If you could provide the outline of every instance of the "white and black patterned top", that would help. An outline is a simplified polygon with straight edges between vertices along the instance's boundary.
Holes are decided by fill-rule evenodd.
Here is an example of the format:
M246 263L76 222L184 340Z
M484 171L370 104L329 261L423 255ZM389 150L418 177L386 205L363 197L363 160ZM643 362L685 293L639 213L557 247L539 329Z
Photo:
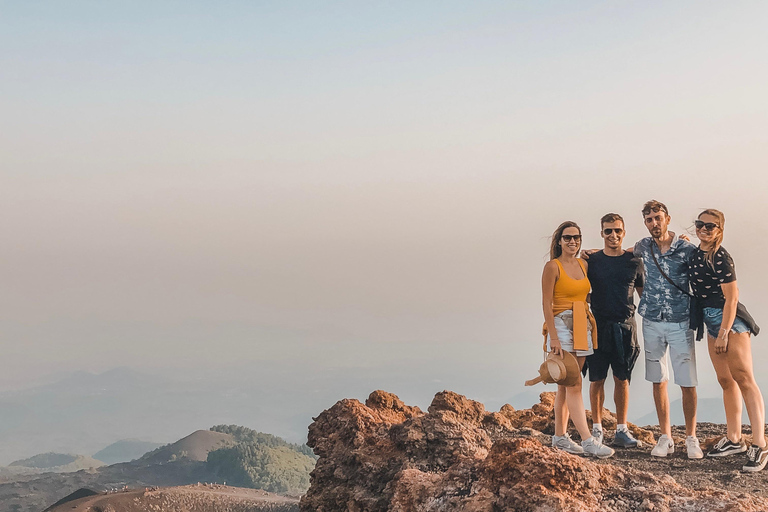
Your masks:
M725 298L721 289L720 284L736 281L736 275L734 263L729 253L721 246L715 254L711 265L706 259L706 252L698 248L693 255L689 269L689 281L695 296L701 300L703 307L723 308L725 304Z

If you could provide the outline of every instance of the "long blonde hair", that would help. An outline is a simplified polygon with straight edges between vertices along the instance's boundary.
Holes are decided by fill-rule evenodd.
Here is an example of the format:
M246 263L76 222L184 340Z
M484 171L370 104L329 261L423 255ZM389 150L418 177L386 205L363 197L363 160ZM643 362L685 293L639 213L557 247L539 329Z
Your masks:
M562 253L562 247L560 246L560 242L563 233L566 228L573 227L579 230L579 235L581 235L581 229L575 222L571 221L565 221L556 229L552 236L550 251L550 260L553 260L559 257Z
M714 209L706 209L701 212L697 218L698 220L704 214L712 216L717 218L719 226L719 230L713 235L714 241L710 249L706 251L706 255L705 259L710 266L714 266L714 256L720 248L722 243L725 221L725 216L721 211Z

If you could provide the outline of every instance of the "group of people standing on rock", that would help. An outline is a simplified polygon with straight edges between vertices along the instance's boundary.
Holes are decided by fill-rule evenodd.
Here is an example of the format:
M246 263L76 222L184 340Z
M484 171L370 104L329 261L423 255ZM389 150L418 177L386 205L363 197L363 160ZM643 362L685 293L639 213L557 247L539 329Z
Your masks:
M582 395L581 374L573 385L558 385L554 408L555 430L551 445L566 452L607 458L616 452L603 443L602 409L605 397L604 386L609 367L613 373L617 423L612 445L627 449L641 445L627 428L629 385L634 365L640 353L636 331L634 293L641 297L636 311L642 316L646 379L653 384L653 396L661 433L650 455L663 458L675 451L670 425L667 352L671 360L675 383L681 387L686 436L685 447L690 460L705 457L696 436L697 384L695 338L701 339L706 329L708 352L722 390L728 433L707 453L707 457L721 457L747 452L743 471L761 471L768 461L768 448L765 437L765 412L763 396L754 378L750 336L760 330L739 300L734 261L722 245L725 222L724 213L710 208L701 212L694 224L699 247L669 230L670 212L663 203L653 200L643 206L642 215L650 236L637 242L633 249L624 249L625 226L622 216L611 212L601 218L602 250L581 251L582 232L576 222L563 222L553 233L549 258L542 275L545 346L551 357L572 354L591 383L589 391L593 428L589 430ZM741 433L742 400L746 406L752 429L752 444L748 448ZM574 442L566 431L569 417L581 436L581 444Z

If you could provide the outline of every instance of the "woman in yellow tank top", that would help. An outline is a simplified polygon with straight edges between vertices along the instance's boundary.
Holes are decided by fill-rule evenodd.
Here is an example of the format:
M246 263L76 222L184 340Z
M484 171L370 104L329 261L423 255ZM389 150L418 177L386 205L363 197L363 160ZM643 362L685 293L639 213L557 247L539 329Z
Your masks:
M593 352L592 332L597 330L587 304L587 297L591 287L587 275L587 262L577 257L581 244L581 230L576 223L568 221L561 224L553 234L550 252L550 261L545 265L542 278L543 309L545 320L544 331L547 348L557 355L562 355L562 351L568 351L577 357L580 368L584 366L585 357ZM582 380L580 374L578 382L572 386L558 385L554 407L555 419L555 434L552 439L553 447L575 454L584 454L604 458L612 456L615 452L592 436L587 422L582 394ZM569 415L582 439L581 445L573 442L567 432Z

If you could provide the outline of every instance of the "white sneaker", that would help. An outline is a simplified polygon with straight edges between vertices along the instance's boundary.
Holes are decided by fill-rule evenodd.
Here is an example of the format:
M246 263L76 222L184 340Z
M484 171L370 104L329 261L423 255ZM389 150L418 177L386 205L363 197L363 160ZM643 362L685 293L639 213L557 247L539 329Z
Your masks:
M694 436L689 436L686 438L686 442L687 454L689 459L700 459L704 457L703 451L701 450L700 445L698 439Z
M674 442L665 434L660 436L655 447L652 449L651 454L652 456L661 457L665 457L674 453Z
M568 453L580 455L584 453L584 449L578 444L573 441L567 432L562 436L552 435L552 446L556 448L564 451Z
M593 425L592 433L592 437L594 437L599 443L603 443L604 432L603 429L599 429L597 428Z
M593 436L586 440L581 443L583 449L585 454L594 456L598 458L607 458L613 456L615 452L612 448L604 445L600 442Z

